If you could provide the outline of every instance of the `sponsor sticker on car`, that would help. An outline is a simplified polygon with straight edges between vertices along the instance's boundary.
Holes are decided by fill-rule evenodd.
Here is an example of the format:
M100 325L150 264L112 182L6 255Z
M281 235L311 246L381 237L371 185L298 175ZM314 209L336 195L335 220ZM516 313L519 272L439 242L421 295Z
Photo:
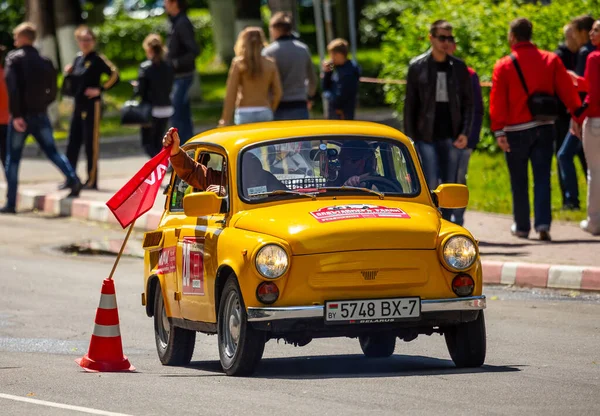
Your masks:
M411 217L408 214L399 208L362 204L352 204L348 205L338 205L329 207L325 207L309 213L317 220L322 223L344 220L356 219L379 218L394 218L407 219Z

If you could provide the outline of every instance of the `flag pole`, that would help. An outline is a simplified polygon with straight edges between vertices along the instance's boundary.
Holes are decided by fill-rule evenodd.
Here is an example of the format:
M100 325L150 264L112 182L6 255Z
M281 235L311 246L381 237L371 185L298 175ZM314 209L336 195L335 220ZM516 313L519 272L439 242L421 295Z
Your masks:
M115 260L113 267L108 278L109 280L112 279L115 272L118 264L131 233L135 224L135 220L133 220L133 221L130 225L122 244L119 252L116 259Z

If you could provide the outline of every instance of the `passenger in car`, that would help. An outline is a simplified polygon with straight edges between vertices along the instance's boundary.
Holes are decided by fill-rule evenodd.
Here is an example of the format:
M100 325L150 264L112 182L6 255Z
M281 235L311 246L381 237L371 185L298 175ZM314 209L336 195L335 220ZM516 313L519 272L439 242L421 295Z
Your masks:
M170 158L171 164L177 175L184 181L194 188L209 192L214 192L221 196L226 195L226 179L222 173L206 166L193 160L187 153L180 148L180 138L177 129L171 127L163 138L163 146L167 147L172 145Z
M163 146L167 147L172 145L170 160L174 170L181 179L193 187L202 190L209 192L214 192L221 196L226 196L226 179L222 173L207 167L203 164L195 161L180 148L180 139L176 128L170 128L163 138ZM242 176L244 193L247 196L260 193L288 189L273 174L263 169L261 162L254 154L247 152L244 157L242 165L243 172Z

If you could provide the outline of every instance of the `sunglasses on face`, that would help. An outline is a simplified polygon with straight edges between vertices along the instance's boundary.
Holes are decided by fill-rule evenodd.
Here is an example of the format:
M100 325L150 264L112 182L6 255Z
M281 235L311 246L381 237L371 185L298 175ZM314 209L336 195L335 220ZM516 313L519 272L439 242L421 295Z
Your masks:
M450 36L443 35L439 35L434 37L440 41L441 42L449 42L454 43L454 36L450 35Z
M84 43L88 43L93 41L93 39L91 38L77 38L78 42Z

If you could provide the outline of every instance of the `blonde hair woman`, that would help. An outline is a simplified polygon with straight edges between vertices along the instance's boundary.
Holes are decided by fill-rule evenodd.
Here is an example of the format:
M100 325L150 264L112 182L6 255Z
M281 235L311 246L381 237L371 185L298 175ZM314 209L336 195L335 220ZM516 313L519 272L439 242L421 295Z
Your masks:
M248 123L273 120L273 112L277 107L282 95L282 89L279 74L275 62L267 57L262 56L262 50L266 45L265 35L262 29L258 27L248 27L239 34L234 50L236 55L232 62L228 75L225 100L221 119L219 123L220 126L232 124L232 118L236 125Z

